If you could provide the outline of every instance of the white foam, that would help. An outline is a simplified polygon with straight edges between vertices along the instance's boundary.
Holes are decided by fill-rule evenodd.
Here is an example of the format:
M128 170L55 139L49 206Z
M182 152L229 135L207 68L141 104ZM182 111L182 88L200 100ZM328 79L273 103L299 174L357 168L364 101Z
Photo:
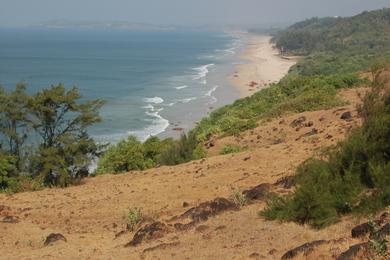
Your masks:
M188 88L188 86L186 85L182 85L184 86L174 87L178 90Z
M205 78L209 72L209 68L215 65L216 64L209 64L205 65L198 67L192 69L198 72L193 78L193 80L199 80Z
M191 98L187 98L179 100L179 102L184 103L188 103L192 101L198 99L195 97L189 97Z
M207 96L211 98L213 100L209 103L212 104L214 103L217 102L217 98L211 94L214 94L212 93L216 91L219 86L215 85L217 86L215 86L205 94Z
M144 101L148 103L160 104L164 102L164 100L160 97L156 97L158 96L151 98L144 98Z

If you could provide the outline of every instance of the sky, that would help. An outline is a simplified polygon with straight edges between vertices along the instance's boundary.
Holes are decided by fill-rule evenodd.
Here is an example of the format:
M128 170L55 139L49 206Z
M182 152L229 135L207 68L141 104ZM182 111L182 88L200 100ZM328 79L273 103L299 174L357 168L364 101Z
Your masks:
M0 27L29 26L52 20L87 21L121 21L165 25L201 26L208 25L224 26L229 25L265 25L277 23L289 23L316 16L349 16L368 10L390 7L390 0L0 0Z

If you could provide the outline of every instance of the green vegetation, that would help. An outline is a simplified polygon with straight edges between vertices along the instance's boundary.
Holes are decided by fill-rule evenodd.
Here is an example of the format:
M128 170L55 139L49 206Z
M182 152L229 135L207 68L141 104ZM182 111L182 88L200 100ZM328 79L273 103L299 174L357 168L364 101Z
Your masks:
M96 174L115 173L121 173L133 170L143 170L155 167L159 165L174 165L187 162L193 160L204 158L206 155L206 151L200 143L196 140L194 134L184 135L178 140L168 139L161 140L156 137L151 137L142 143L132 136L127 139L109 147L103 156L100 158L96 172Z
M196 135L199 141L203 141L207 140L212 136L218 136L235 135L240 133L245 130L255 128L259 120L277 116L289 112L299 112L323 109L343 104L343 101L337 97L337 89L346 88L357 86L365 82L365 80L359 79L355 74L336 74L329 76L313 76L307 77L292 75L288 76L275 85L256 93L249 97L238 100L232 104L218 109L202 120L192 132Z
M34 180L33 186L66 186L78 179L88 175L88 167L92 159L99 155L100 146L95 143L88 135L87 128L91 125L100 121L98 110L104 103L100 100L94 100L82 103L77 102L81 97L76 88L66 91L63 85L54 86L43 90L33 95L27 95L25 85L19 84L14 91L10 92L0 89L0 133L2 142L0 146L0 190L7 191L17 191L22 188L22 184L29 180Z
M368 241L371 247L374 251L376 255L381 257L385 257L389 256L388 253L388 239L386 236L382 235L380 231L380 227L377 223L377 222L372 219L369 219L369 224L371 228L371 234L372 238Z
M346 140L338 145L336 149L329 152L325 160L311 158L297 169L297 188L293 194L285 197L275 197L270 201L267 209L260 213L269 219L278 219L286 221L294 221L302 224L307 223L316 228L322 228L337 221L341 215L353 212L362 213L369 213L379 211L390 204L390 90L375 85L372 91L366 95L363 105L359 112L363 120L363 126L352 131Z
M241 151L241 148L238 146L229 144L227 145L226 145L221 149L220 154L223 155L234 153L237 153Z
M133 207L135 208L130 208L126 216L127 225L127 229L133 231L141 222L142 224L143 218L142 210L141 208Z
M336 73L348 73L365 70L374 62L380 59L388 59L390 56L390 37L388 32L390 31L390 9L376 10L378 11L364 12L357 16L346 18L313 18L296 24L283 31L275 34L274 41L282 53L297 55L307 55L307 57L301 61L291 71L304 76L315 75L330 75Z

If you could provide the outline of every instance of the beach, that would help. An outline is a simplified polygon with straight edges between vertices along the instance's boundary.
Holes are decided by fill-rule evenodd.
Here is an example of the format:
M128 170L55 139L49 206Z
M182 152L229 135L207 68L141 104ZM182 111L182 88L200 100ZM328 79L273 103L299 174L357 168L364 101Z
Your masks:
M284 57L280 56L278 51L271 42L271 36L250 34L242 37L247 37L247 47L240 57L248 63L237 65L234 73L229 76L229 80L233 86L234 86L239 90L241 99L242 98L249 96L256 92L270 85L269 84L278 82L281 78L287 74L291 66L292 66L296 63L296 59Z

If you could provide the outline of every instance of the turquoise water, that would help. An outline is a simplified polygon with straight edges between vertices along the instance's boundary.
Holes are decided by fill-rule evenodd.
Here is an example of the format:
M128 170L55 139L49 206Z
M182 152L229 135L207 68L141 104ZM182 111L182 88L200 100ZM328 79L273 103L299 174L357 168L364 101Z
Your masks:
M11 90L19 81L27 84L29 92L35 92L52 84L64 83L68 87L77 86L85 99L103 98L107 102L101 111L103 121L91 129L92 134L98 141L115 142L131 134L143 140L151 135L174 135L173 127L190 128L213 108L232 102L239 95L226 81L227 75L232 72L237 61L236 53L242 46L241 40L233 35L221 32L187 31L144 32L126 31L59 30L39 29L1 29L0 34L0 85Z

